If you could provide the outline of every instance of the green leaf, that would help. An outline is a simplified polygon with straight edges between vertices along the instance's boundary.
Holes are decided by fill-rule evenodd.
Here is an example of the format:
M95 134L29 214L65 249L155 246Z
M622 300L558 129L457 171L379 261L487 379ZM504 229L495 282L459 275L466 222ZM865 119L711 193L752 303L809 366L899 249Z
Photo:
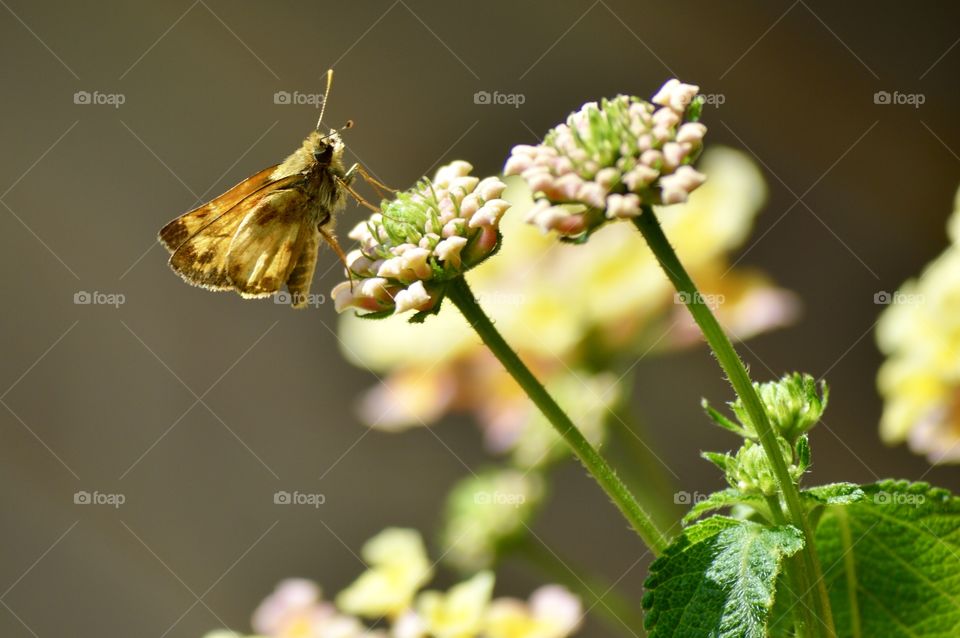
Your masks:
M802 491L802 495L809 500L822 504L849 504L861 500L865 497L865 493L861 486L851 483L834 483L807 489Z
M753 436L751 432L731 420L710 405L706 399L702 399L701 405L708 416L715 424L744 438Z
M941 489L933 488L927 484L902 481L884 481L862 488L866 497L852 503L826 506L815 533L815 541L824 570L839 636L854 638L880 636L887 638L943 638L960 636L960 499Z
M705 499L696 501L683 519L683 523L687 524L710 512L739 505L748 505L755 508L764 508L764 500L758 495L745 494L734 488L729 488L711 494Z
M707 637L716 638L761 638L765 636L769 613L774 601L775 586L783 559L798 552L803 544L802 532L790 526L768 527L757 523L716 516L686 528L682 535L652 564L643 605L647 612L645 624L651 638Z

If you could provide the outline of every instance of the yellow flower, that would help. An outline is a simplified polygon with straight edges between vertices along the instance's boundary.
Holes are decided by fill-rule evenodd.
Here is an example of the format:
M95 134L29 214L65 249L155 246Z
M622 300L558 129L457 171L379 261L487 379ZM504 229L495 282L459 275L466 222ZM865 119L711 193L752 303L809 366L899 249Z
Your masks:
M581 624L583 612L579 599L564 588L556 585L540 587L531 595L529 604L519 600L506 598L494 600L487 613L485 634L486 638L564 638L574 632Z
M491 572L484 571L477 574L470 579L454 586L446 593L435 591L422 592L417 601L417 610L427 634L433 638L472 638L480 633L491 596L495 578Z
M913 451L926 455L932 463L960 463L960 191L958 193L955 211L949 223L952 244L936 259L928 265L918 279L907 282L897 292L878 292L874 301L888 304L881 317L877 330L877 339L881 350L888 356L878 375L878 386L885 401L881 424L881 437L890 444L907 441Z
M421 536L413 529L387 528L365 544L361 554L370 567L336 597L336 604L344 612L371 618L387 617L395 618L409 608L416 593L431 577L432 571Z

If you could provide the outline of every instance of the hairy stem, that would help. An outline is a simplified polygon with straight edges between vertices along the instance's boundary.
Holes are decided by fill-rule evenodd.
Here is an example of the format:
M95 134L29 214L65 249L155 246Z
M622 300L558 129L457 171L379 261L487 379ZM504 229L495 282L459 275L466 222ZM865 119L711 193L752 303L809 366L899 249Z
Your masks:
M449 283L447 294L482 340L561 436L583 465L621 512L653 553L658 556L669 545L669 539L656 525L651 517L641 506L622 480L607 462L584 436L503 338L478 303L464 278L460 277Z
M664 233L651 207L644 205L642 214L633 220L701 330L708 344L736 393L743 403L777 479L787 510L787 521L802 531L806 544L801 552L800 576L805 586L799 594L809 600L809 604L821 622L818 627L810 627L811 631L832 638L836 635L828 596L814 545L814 537L797 487L789 473L787 463L782 454L774 431L759 396L750 379L745 366L696 286L684 268Z

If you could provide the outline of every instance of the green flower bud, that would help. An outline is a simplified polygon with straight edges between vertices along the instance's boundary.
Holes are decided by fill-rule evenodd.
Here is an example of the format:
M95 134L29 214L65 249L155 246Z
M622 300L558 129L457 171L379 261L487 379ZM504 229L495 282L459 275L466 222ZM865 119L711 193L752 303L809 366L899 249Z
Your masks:
M815 379L809 374L793 373L784 376L778 381L759 383L754 383L772 426L777 433L792 443L809 430L819 421L827 405L829 393L826 383L817 384ZM752 437L756 437L756 431L742 402L738 399L730 407Z
M727 456L723 466L726 471L726 477L731 486L745 493L757 493L767 496L778 494L778 483L772 467L762 446L748 439L733 458ZM786 439L778 437L777 441L784 459L790 460L788 470L793 480L797 481L805 471L807 462L797 463L794 459L794 448Z

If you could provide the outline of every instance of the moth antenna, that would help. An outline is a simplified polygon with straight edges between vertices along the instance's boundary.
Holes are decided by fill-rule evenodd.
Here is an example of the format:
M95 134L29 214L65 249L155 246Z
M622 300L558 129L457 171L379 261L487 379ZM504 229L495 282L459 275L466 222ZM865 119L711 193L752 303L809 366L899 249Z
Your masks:
M321 106L320 114L317 122L316 129L319 133L328 98L332 87L333 71L332 68L327 70L327 79L323 102Z
M321 137L320 140L325 140L330 137L335 133L339 133L345 130L352 128L354 125L354 120L347 120L347 122L341 127Z

